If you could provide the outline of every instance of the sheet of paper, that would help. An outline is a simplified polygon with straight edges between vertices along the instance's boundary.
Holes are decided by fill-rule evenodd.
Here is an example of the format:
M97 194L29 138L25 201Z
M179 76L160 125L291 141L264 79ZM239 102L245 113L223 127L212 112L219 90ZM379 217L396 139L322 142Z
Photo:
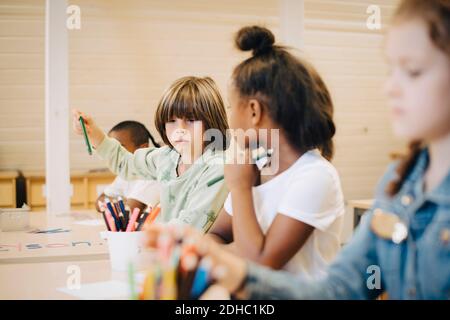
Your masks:
M91 283L89 284L82 284L79 289L58 288L57 290L80 299L83 300L100 300L123 299L128 299L130 295L130 290L129 285L125 282L111 280L111 281Z

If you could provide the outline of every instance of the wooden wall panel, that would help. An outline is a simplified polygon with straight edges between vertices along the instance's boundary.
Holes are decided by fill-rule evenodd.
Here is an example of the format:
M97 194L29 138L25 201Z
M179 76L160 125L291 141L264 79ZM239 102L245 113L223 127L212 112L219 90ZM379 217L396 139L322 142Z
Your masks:
M340 173L346 199L372 198L375 185L390 161L389 152L403 148L403 143L393 138L388 111L382 90L386 69L383 59L383 38L397 1L341 0L305 0L305 25L304 54L316 67L322 75L332 94L335 106L335 119L337 126L337 133L335 141L336 151L334 162ZM381 10L381 30L369 30L365 24L369 15L366 11L370 4L378 4Z

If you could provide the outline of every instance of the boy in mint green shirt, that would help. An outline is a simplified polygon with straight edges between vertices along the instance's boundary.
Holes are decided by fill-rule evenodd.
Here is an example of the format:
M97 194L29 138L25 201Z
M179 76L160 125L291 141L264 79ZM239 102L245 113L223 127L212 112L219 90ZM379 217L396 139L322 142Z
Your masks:
M156 127L167 146L160 148L145 148L137 150L134 154L127 151L117 140L107 137L89 116L74 109L74 129L79 134L83 133L78 121L80 116L84 119L89 138L97 153L106 162L111 171L127 180L141 179L156 180L160 183L160 200L161 212L157 218L156 222L188 224L206 233L215 220L226 198L227 192L224 181L224 152L227 126L226 113L218 88L211 78L184 77L174 82L165 93L158 106L155 117ZM202 139L207 129L219 134L214 143L206 144Z
M217 178L223 177L223 165L215 163L222 160L223 152L214 152L209 149L191 165L189 169L181 175L177 176L177 165L181 156L174 150L169 147L139 149L133 154L126 151L117 140L106 137L96 150L100 157L107 161L110 169L115 173L128 180L140 178L151 180L157 180L160 184L160 198L161 214L157 217L156 222L180 222L191 225L206 232L214 221L218 212L222 207L227 195L227 191L222 179L216 182Z

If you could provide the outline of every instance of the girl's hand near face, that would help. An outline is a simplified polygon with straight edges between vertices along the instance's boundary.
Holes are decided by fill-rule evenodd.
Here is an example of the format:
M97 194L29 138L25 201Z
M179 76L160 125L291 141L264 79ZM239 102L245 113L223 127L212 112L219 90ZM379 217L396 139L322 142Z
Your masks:
M225 181L229 191L240 189L251 189L256 183L259 177L259 172L251 156L251 153L249 149L242 150L238 148L235 156L231 161L227 161L224 168Z
M83 135L83 131L79 119L81 116L84 120L86 129L90 142L94 148L101 144L106 135L96 124L92 118L88 115L83 113L76 109L72 109L72 118L73 129L75 133L79 135Z

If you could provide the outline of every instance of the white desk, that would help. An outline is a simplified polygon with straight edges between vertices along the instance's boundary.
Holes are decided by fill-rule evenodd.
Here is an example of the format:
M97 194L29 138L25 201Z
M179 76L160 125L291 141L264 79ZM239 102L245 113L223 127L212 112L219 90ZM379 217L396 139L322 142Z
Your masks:
M97 220L102 219L101 215L92 211L78 211L66 216L57 217L49 216L44 212L30 212L30 229L40 229L59 228L70 229L70 232L50 234L32 234L27 231L15 232L0 232L0 264L11 263L31 263L40 262L73 261L108 259L108 252L106 243L100 238L100 231L104 231L106 228L104 224L91 226L87 225L80 225L76 223L83 220Z
M66 217L49 217L43 212L31 213L31 229L66 228L72 230L66 233L46 234L32 234L25 232L0 232L0 299L78 299L75 296L61 292L58 288L67 288L68 279L74 274L69 271L74 267L79 270L81 287L94 283L113 281L128 283L127 273L111 271L107 245L101 238L99 232L105 230L105 225L89 226L76 224L77 221L103 219L99 213L85 211L72 214ZM228 295L220 287L205 294L205 298L216 299L227 299ZM111 294L106 288L98 299L110 298ZM113 297L117 299L128 299L129 295L126 289L123 295Z
M44 299L57 300L65 300L78 299L77 294L77 288L69 290L74 294L65 293L59 290L61 288L67 288L67 283L71 284L70 278L73 274L73 267L79 268L81 291L84 285L90 285L94 283L102 283L112 281L119 282L123 285L124 289L119 290L119 293L111 293L105 288L95 299L129 299L128 276L126 272L113 272L110 268L110 264L108 260L91 261L83 261L77 262L73 261L9 264L0 265L0 300L16 299L17 300L40 300ZM226 290L218 286L213 286L202 295L202 299L227 300L230 298ZM141 281L137 278L136 283L142 281L143 277L141 274Z
M0 265L0 299L31 299L35 300L42 299L75 299L75 297L56 290L59 288L66 288L68 280L71 275L68 271L69 266L75 266L79 267L80 273L80 285L96 282L111 280L113 275L111 273L108 260L98 260L96 261L82 261L78 262L70 261L63 262L4 264ZM125 274L116 276L120 279L124 279Z

